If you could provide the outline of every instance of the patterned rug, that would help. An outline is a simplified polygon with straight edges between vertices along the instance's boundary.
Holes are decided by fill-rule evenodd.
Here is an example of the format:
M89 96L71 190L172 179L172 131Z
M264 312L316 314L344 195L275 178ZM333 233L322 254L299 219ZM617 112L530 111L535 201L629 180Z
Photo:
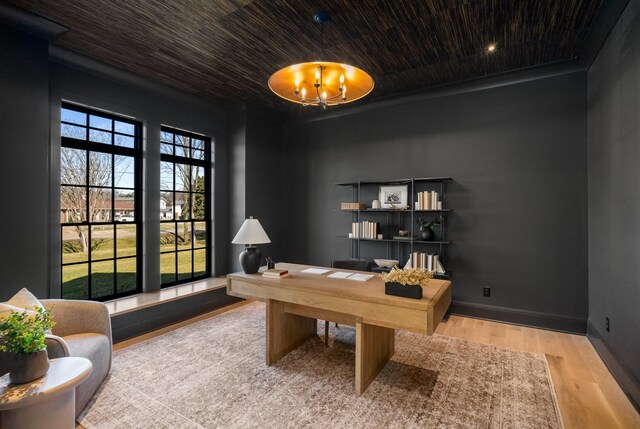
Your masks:
M451 428L563 428L544 356L481 344L439 335L425 336L397 331L396 336L396 353L361 397L354 393L355 362L354 358L355 330L351 327L331 327L329 348L318 338L311 339L270 367L265 365L265 306L261 303L253 303L213 318L202 321L116 352L111 375L78 420L86 429L168 428ZM319 323L319 332L323 333L325 323Z

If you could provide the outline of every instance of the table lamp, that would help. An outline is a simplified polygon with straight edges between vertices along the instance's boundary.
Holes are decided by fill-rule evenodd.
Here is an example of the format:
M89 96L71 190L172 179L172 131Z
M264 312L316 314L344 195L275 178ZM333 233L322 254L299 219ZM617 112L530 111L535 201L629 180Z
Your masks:
M239 260L243 271L247 274L252 274L258 272L262 259L262 253L253 245L260 244L272 243L258 220L251 217L245 220L241 227L232 241L232 244L243 244L247 245L245 249L239 256Z

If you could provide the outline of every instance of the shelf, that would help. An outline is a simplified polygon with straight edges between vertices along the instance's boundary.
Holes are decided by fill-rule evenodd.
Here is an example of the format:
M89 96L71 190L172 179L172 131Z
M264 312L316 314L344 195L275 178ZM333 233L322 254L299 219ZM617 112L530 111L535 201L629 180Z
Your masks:
M335 186L359 186L357 185L364 186L381 186L391 185L389 186L410 184L413 181L410 179L395 179L397 180L379 181L364 181L356 182L336 183Z
M409 209L373 209L369 208L364 210L350 209L341 209L341 211L350 212L381 212L385 213L390 212L394 212L408 213L412 211Z
M347 236L337 236L337 238L353 240L367 241L376 242L386 242L407 243L411 243L412 240L408 239L404 240L394 239L369 239L361 238L359 239L355 238L351 238ZM413 243L426 244L450 244L452 241L432 241L414 240Z
M423 209L419 210L403 209L374 209L368 208L364 210L350 209L340 209L340 211L347 212L381 212L386 213L391 212L395 213L396 212L404 213L417 212L431 212L435 213L442 212L449 212L453 209L435 209L429 210Z
M449 181L453 180L452 177L424 177L422 178L417 178L399 179L383 181L368 181L352 182L336 183L335 186L359 186L390 185L400 185L409 184L413 182L442 182Z
M449 181L453 180L452 177L426 177L424 178L414 178L415 183L416 182L440 182Z
M450 277L452 273L450 272L448 272L444 274L434 274L434 278L448 278Z

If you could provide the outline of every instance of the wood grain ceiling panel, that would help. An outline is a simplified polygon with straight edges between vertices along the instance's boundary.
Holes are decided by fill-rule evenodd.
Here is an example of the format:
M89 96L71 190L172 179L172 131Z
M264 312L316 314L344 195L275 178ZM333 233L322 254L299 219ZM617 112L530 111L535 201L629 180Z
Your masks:
M601 4L601 0L359 0L320 0L313 2L302 0L139 0L135 1L117 0L9 0L15 5L68 27L70 31L53 42L60 46L152 80L212 99L248 102L276 109L291 110L292 106L268 91L267 79L274 71L289 64L320 59L319 46L319 26L312 21L313 12L322 9L331 12L333 21L325 27L325 59L353 64L369 72L375 78L376 86L372 94L358 103L449 83L459 82L528 67L576 58ZM485 47L494 42L498 47L496 53L488 54Z

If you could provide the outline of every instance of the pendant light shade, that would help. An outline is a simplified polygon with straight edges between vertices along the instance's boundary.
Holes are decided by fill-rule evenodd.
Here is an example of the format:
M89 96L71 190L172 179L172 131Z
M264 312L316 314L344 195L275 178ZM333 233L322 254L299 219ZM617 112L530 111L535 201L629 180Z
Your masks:
M370 75L356 67L341 63L316 61L291 65L277 71L269 79L268 83L271 90L280 97L293 102L305 105L318 105L323 107L352 102L365 96L373 90L374 82Z
M315 22L320 24L319 53L320 61L307 62L295 64L282 68L271 75L268 82L269 88L277 95L286 100L304 105L317 106L324 108L331 106L347 103L360 99L370 93L375 85L371 76L360 68L350 65L341 63L324 61L323 24L330 21L331 17L327 12L317 11L313 17Z

